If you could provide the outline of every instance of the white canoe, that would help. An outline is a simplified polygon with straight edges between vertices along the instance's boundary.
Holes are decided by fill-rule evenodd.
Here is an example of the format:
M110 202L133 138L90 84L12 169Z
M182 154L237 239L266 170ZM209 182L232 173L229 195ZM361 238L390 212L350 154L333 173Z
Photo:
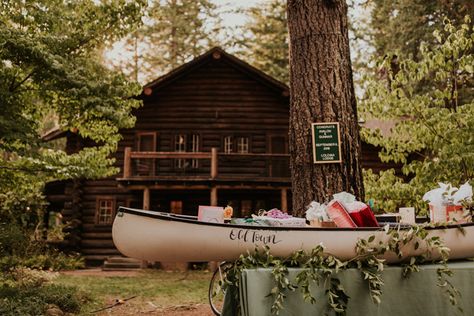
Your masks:
M121 207L118 212L113 224L112 234L115 245L122 254L129 257L150 261L177 262L230 261L237 259L241 254L254 251L256 246L262 248L267 245L273 255L285 257L297 250L302 249L308 252L316 246L322 244L327 252L343 260L347 260L356 256L355 245L360 238L366 239L375 234L375 241L386 240L387 236L384 230L380 228L355 228L279 227L257 226L226 224L201 222L192 217L174 215L166 213L126 208ZM450 250L450 259L457 259L474 257L474 223L462 224L464 234L458 225L446 226L435 228L427 228L430 236L439 236ZM426 252L426 247L421 247L415 250L412 245L403 248L404 258ZM389 262L397 261L394 256L389 254L386 258ZM437 253L432 255L437 258Z

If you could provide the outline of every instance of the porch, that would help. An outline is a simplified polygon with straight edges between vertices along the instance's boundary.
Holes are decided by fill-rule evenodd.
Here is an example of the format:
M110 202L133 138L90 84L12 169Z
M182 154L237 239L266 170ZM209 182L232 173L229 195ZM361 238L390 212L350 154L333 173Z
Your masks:
M135 202L135 207L179 213L184 212L189 214L193 209L197 211L197 203L215 206L231 204L241 216L252 210L277 207L284 211L292 208L288 205L291 183L289 172L289 154L249 153L218 153L217 148L212 148L210 152L154 152L132 151L130 147L125 147L124 154L123 176L116 179L121 187L141 192L142 198ZM196 195L198 201L191 202L182 196ZM163 198L163 194L168 194L168 198Z

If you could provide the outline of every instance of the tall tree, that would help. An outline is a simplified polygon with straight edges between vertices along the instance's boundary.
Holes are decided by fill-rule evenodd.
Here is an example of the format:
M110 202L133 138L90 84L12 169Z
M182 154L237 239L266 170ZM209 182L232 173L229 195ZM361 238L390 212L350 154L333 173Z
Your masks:
M249 21L242 26L242 38L236 41L241 46L239 54L247 61L266 73L282 81L287 83L289 78L288 51L288 31L286 13L286 0L271 0L259 4L244 11Z
M426 204L421 201L423 194L431 188L435 187L437 182L450 182L455 186L474 179L474 98L472 93L474 69L474 29L470 19L466 18L465 23L457 28L447 20L441 30L434 33L436 45L426 43L420 48L418 60L404 59L399 60L399 71L391 72L390 59L383 59L382 68L388 69L387 80L382 80L378 77L372 78L367 85L367 92L361 106L366 116L395 122L395 126L387 137L376 131L363 130L365 137L369 142L382 147L381 158L386 161L391 160L403 164L403 172L411 178L408 183L395 176L393 171L382 173L378 176L369 173L368 192L371 198L375 198L387 210L395 210L397 206L411 205L426 209ZM467 88L472 92L462 99L459 92ZM414 88L421 85L427 86L422 90Z
M469 15L474 16L474 1L468 0L371 0L372 8L370 26L372 33L372 43L379 57L389 54L395 53L403 58L412 56L416 61L420 56L420 46L422 42L435 44L436 40L433 35L433 31L442 29L444 18L449 18L452 24L456 26L462 24L465 15Z
M120 138L119 129L133 126L135 120L131 115L132 108L139 106L139 101L129 98L140 91L139 87L126 81L124 77L106 69L97 58L97 48L108 42L114 41L128 33L140 19L145 1L116 0L101 2L90 0L67 1L61 0L21 1L8 0L0 2L0 180L0 221L9 215L20 220L29 210L33 212L42 204L38 199L42 184L49 179L67 179L75 177L98 177L110 175L117 171L108 156L115 149ZM84 149L73 155L67 155L64 151L55 149L41 141L40 132L45 117L52 114L57 118L61 130L77 132L80 136L89 138L97 143L96 147Z
M288 0L288 21L290 40L290 80L291 98L290 121L290 148L294 213L301 214L312 200L325 201L333 194L342 191L350 192L362 199L364 195L361 170L359 162L360 150L360 141L355 98L352 75L348 35L347 6L344 0ZM312 122L339 122L341 131L341 151L342 163L320 164L312 164L311 126Z
M120 69L131 78L144 82L155 79L160 75L178 66L203 53L215 44L216 33L219 26L219 20L216 14L216 5L209 0L184 1L180 0L153 0L149 6L143 21L143 25L127 38L124 44L126 56L115 62L115 67ZM121 60L126 57L126 62Z

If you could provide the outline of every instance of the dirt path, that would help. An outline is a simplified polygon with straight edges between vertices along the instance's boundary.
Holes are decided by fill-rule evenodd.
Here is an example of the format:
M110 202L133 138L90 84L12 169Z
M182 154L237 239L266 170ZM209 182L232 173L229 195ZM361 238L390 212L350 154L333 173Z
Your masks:
M202 304L192 305L184 305L170 306L163 308L150 306L146 306L140 307L127 303L108 310L95 314L101 316L111 315L124 316L144 315L157 316L212 316L214 315L210 309L209 305Z
M208 304L179 304L168 306L157 306L150 301L145 301L138 299L132 299L124 303L94 314L100 316L130 316L139 315L162 316L214 316ZM62 271L61 274L72 276L97 277L103 278L112 277L133 277L138 276L143 272L140 270L118 271L104 271L98 267L94 269L90 269L67 271ZM114 301L104 303L104 307L109 306L114 304Z
M130 277L137 276L140 272L142 270L138 270L116 271L103 271L102 269L98 268L94 268L92 269L75 270L67 271L62 271L61 274L75 276L88 276L111 277Z

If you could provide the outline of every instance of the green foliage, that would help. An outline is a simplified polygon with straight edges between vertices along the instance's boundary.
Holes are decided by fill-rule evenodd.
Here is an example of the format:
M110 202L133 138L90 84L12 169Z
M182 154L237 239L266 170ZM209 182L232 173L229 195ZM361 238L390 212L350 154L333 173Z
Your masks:
M48 284L43 281L35 282L31 282L24 284L12 282L12 280L0 278L0 297L3 297L0 301L0 314L6 316L22 315L26 316L31 315L45 315L47 309L53 305L57 307L63 312L76 313L80 311L82 302L87 298L77 293L76 289L72 287ZM30 279L38 278L30 275ZM25 275L21 278L25 279Z
M65 254L53 248L40 239L35 239L30 233L30 229L14 223L0 223L0 271L8 271L13 268L18 267L24 267L56 271L61 270L68 270L82 268L85 266L84 260L76 254Z
M447 265L450 250L444 244L442 239L437 236L430 236L426 225L415 225L407 229L402 229L398 226L391 229L388 225L384 227L385 235L382 239L373 235L366 239L359 239L355 248L356 256L350 260L342 261L326 252L322 245L318 245L309 254L301 250L296 251L287 258L280 258L272 256L270 248L266 246L263 250L257 249L252 253L242 256L227 268L223 287L233 286L238 287L240 275L244 269L271 268L275 285L269 294L274 299L271 309L272 315L277 315L284 307L284 300L288 291L300 290L305 302L315 304L319 298L314 297L311 292L311 285L325 288L327 309L338 315L345 315L350 297L336 275L344 270L356 268L361 272L361 277L367 282L369 294L375 304L379 304L384 283L382 273L386 265L385 255L397 260L403 260L405 249L414 249L414 256L402 262L404 268L403 276L408 277L410 273L419 271L418 263L435 262L441 264L441 268L437 269L438 286L444 290L453 306L457 306L460 293L448 279L452 276L452 272ZM293 282L288 279L288 267L297 267L301 269ZM238 297L234 297L234 302L239 302ZM234 295L238 296L238 291L233 291Z
M460 93L464 89L472 91L474 67L474 33L470 20L467 16L464 24L457 29L446 19L443 31L434 33L438 45L434 47L422 45L419 62L410 59L400 60L398 69L393 70L390 64L391 58L384 59L380 65L386 80L372 78L367 80L367 93L361 104L360 109L364 117L368 119L374 118L395 123L389 135L383 135L378 131L363 129L362 136L367 142L383 148L380 154L382 161L395 161L403 164L403 173L410 178L407 188L392 172L383 173L379 176L367 173L369 197L389 198L388 194L393 194L396 199L397 206L406 205L419 205L423 193L436 186L436 182L449 182L456 186L474 178L474 93ZM386 204L389 209L393 209L396 204ZM379 187L382 191L376 193Z
M249 21L242 27L242 37L235 40L238 48L238 53L247 61L259 69L271 76L285 83L289 82L289 44L286 13L286 1L278 0L271 0L257 5L244 11Z
M0 237L1 266L5 269L13 265L20 265L54 269L81 264L78 260L61 255L47 247L38 235L45 205L42 193L44 184L54 179L67 179L80 177L93 178L108 176L118 172L113 166L114 160L109 158L120 139L119 129L132 127L135 121L130 111L140 105L140 101L130 98L140 92L140 86L127 82L124 76L112 72L103 66L98 53L104 45L120 38L135 28L141 17L146 1L142 0L132 2L124 0L99 1L87 0L72 1L58 0L22 1L7 0L0 2ZM86 148L68 156L63 150L42 141L41 137L47 122L51 127L54 120L60 130L77 132L80 137L87 138L95 143L96 147Z
M167 0L163 1L155 0L150 2L141 27L128 36L124 44L128 54L132 54L134 58L126 58L130 61L114 65L136 81L146 82L155 79L160 75L175 68L210 49L215 43L220 21L216 13L216 5L208 0L187 1Z
M382 171L378 174L369 169L363 172L364 179L365 195L366 199L369 200L375 201L374 206L372 209L375 213L394 212L398 212L398 207L407 205L415 207L419 212L420 215L426 213L428 204L420 199L416 200L415 197L420 197L425 193L424 188L418 188L413 186L400 177L396 175L393 169Z
M419 49L422 42L426 43L436 44L436 40L433 34L434 31L443 28L443 20L446 16L457 26L461 25L465 15L472 14L472 2L468 0L440 1L436 0L373 0L369 2L372 8L370 26L372 42L378 56L383 56L387 54L397 53L400 56L407 57L411 56L417 60L420 55Z
M2 109L0 116L0 151L4 154L0 161L0 167L33 172L40 172L60 178L82 175L89 177L109 175L113 161L106 157L114 150L119 139L118 129L134 126L134 118L129 114L132 108L139 106L139 101L129 98L139 92L139 86L127 82L124 77L108 71L96 57L97 50L104 43L112 41L125 34L135 25L140 18L143 2L130 2L119 0L100 2L89 0L74 1L52 0L43 0L32 3L17 1L3 1L0 5L0 102ZM76 129L81 136L89 138L101 145L81 152L70 157L57 150L47 149L47 145L41 142L39 133L43 118L53 112L57 114L59 127L64 130Z

